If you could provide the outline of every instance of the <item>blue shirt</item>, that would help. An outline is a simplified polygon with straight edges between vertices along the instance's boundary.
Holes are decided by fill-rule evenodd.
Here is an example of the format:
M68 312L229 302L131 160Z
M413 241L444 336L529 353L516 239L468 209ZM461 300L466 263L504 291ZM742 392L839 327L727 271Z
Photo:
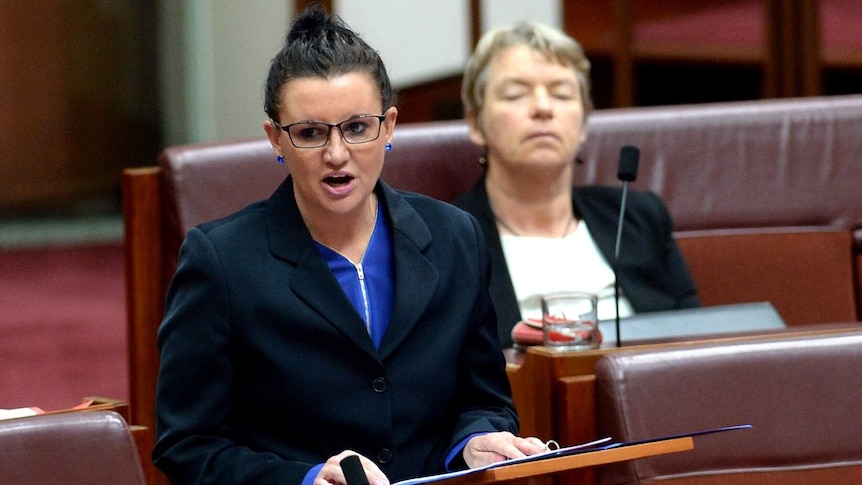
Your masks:
M326 261L330 269L355 309L363 320L376 348L378 349L391 319L394 302L394 268L392 244L389 225L382 210L378 210L372 236L360 263L355 263L337 252L317 242L316 246Z

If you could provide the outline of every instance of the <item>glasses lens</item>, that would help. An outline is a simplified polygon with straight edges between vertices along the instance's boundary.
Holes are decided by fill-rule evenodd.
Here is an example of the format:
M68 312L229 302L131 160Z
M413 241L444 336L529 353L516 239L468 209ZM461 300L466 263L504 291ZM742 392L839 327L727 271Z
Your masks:
M365 116L356 118L342 122L339 126L344 139L349 143L363 143L371 141L375 139L379 136L381 121L377 116Z
M326 144L330 127L326 124L312 123L298 123L289 126L289 135L294 145L300 148L309 148L322 146Z

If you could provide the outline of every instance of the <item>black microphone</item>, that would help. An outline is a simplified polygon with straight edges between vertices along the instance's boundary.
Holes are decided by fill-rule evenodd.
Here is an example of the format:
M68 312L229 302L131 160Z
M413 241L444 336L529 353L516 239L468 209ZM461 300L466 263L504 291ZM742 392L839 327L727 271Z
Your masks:
M358 455L350 455L340 461L340 465L344 475L345 479L347 485L369 485L368 479L365 473Z
M636 179L640 151L637 147L626 145L621 148L618 172L618 179L623 182L623 187L614 254L613 271L614 277L615 319L616 341L617 348L621 346L619 306L619 256L624 217L627 199L628 184Z

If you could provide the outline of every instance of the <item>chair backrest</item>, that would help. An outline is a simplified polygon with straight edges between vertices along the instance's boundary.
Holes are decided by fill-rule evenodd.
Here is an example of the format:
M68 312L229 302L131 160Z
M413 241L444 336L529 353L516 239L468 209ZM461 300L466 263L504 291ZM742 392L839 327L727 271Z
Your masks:
M145 481L137 449L128 426L118 413L110 411L93 411L37 416L0 421L0 483L20 485L87 485L91 484L144 485Z
M678 230L758 227L821 226L862 227L862 197L858 196L862 173L859 169L862 143L862 95L792 98L691 105L598 110L589 120L588 135L580 154L583 164L576 172L576 183L620 184L616 178L620 147L626 144L640 147L640 161L637 180L631 183L632 188L655 191L667 205Z
M615 352L602 357L596 365L598 435L623 440L636 440L740 424L752 424L752 429L696 437L694 451L604 467L599 474L601 484L619 484L660 482L693 485L733 482L739 484L768 483L862 483L862 415L857 411L862 398L862 330L854 332L805 338L770 338L733 344L691 345L672 349Z

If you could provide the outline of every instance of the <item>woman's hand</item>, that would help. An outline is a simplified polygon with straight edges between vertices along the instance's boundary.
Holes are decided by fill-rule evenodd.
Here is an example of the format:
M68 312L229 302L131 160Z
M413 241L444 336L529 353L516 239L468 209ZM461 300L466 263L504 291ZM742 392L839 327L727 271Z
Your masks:
M533 437L525 438L517 437L508 432L497 432L476 436L468 441L463 451L464 460L469 468L484 466L509 459L518 458L546 451L546 446L540 439Z
M378 468L374 462L355 452L350 450L346 450L336 455L329 458L324 464L314 481L314 485L347 485L344 474L340 465L341 461L348 456L353 455L358 455L364 471L368 479L369 485L389 485L389 480L383 472Z

